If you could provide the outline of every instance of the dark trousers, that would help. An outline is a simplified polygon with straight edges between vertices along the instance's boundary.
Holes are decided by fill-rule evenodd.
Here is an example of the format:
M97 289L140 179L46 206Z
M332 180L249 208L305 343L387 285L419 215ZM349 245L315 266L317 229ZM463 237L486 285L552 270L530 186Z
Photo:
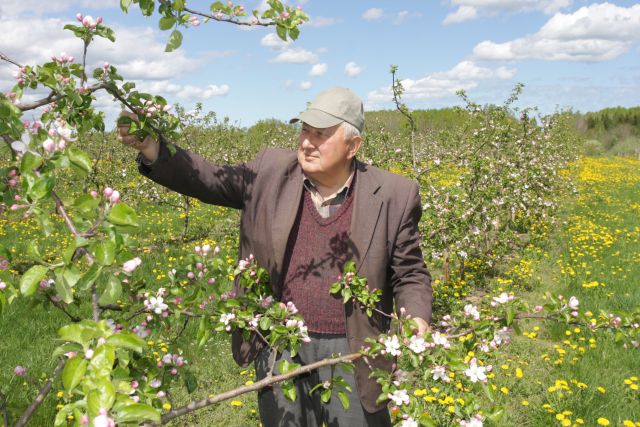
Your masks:
M297 388L298 399L294 402L287 400L278 384L263 389L259 392L258 401L261 420L263 427L332 427L391 427L389 411L385 409L375 413L369 413L362 407L357 392L354 375L335 366L316 369L310 373L299 376L293 381ZM301 344L298 354L292 359L288 351L277 356L277 361L285 359L302 365L312 363L339 354L349 354L346 336L318 334L310 334L311 342ZM331 379L333 376L342 376L351 387L353 392L349 394L350 406L346 412L336 394L332 394L331 400L327 404L323 404L320 399L321 388L309 394L310 390L316 385ZM264 378L270 368L269 364L270 348L265 348L255 361L257 380ZM273 374L278 374L277 362Z

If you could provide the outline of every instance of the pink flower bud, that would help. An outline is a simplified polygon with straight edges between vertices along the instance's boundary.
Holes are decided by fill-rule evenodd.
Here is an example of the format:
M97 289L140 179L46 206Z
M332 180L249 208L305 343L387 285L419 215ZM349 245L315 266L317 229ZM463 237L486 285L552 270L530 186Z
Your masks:
M50 138L46 138L42 144L42 148L50 153L56 150L56 144L54 140Z
M187 276L189 279L193 279L195 278L195 274L193 272L189 272L188 271Z
M83 18L83 15L81 13L77 13L76 15L76 19L81 22L82 22Z
M63 139L62 139L58 142L57 147L57 149L60 150L64 150L66 146L66 141Z
M136 257L124 263L122 268L124 272L129 273L133 272L142 262L140 258Z
M91 192L90 190L90 195L94 198L96 198L98 195L97 191L93 190Z
M539 312L543 310L543 307L540 305L538 305L534 307L534 311L537 312Z
M161 390L162 391L158 391L157 396L157 397L161 399L165 397L166 395L166 393L165 392Z
M15 187L17 184L17 180L12 178L8 180L7 185L10 187ZM20 199L15 199L18 200Z
M177 375L178 371L176 368L172 368L170 372L172 376L173 374L174 376Z
M113 189L109 187L106 187L103 192L103 193L106 197L110 197L112 195L113 191Z
M119 202L120 200L120 193L116 190L115 192L114 190L109 198L109 200L114 204Z
M24 367L17 365L14 370L14 374L17 376L23 376L27 374L27 369Z
M90 359L92 358L94 354L94 350L93 349L89 349L85 351L85 357L86 359Z
M83 425L87 425L89 423L89 419L88 415L83 415L80 421L80 424Z
M96 23L99 24L103 22L103 18L99 16L99 17L96 18Z

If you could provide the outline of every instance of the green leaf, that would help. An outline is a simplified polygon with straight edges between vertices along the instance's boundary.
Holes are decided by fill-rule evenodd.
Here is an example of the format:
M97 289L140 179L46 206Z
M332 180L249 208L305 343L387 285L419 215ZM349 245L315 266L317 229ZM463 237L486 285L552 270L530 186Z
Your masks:
M174 51L180 47L182 43L182 37L183 39L182 33L178 30L174 30L171 34L167 43L165 50L165 52L170 52Z
M174 26L175 22L175 18L173 17L164 17L159 20L159 28L164 31L170 29Z
M328 389L324 389L320 394L320 398L323 403L328 403L331 398L332 391L331 388L326 388Z
M89 157L85 152L74 147L70 147L67 151L71 164L80 170L86 173L90 172L92 168L92 163Z
M184 382L187 389L188 393L193 393L197 388L197 380L195 376L191 371L187 370L183 372Z
M126 226L131 226L138 227L138 218L135 210L123 203L117 203L111 210L107 216L108 221L115 225Z
M338 391L337 394L343 407L345 411L349 411L348 410L350 406L350 402L349 398L346 393L342 391Z
M48 271L47 267L39 265L35 265L25 272L19 281L19 285L21 293L25 296L29 296L33 294L38 288L40 281L44 278Z
M102 266L95 262L83 276L80 279L77 284L78 288L81 290L87 290L97 279L102 271Z
M32 199L37 200L44 198L49 196L55 184L55 177L51 175L45 175L43 174L35 179L33 186L29 189L27 193Z
M115 259L116 247L114 243L107 240L108 241L103 241L96 244L94 251L95 258L97 262L104 266L111 265Z
M296 40L298 38L300 31L298 28L299 27L293 27L289 29L289 35L292 40Z
M287 381L282 383L282 391L285 397L289 400L293 402L297 399L297 389L295 385L290 381Z
M77 356L68 360L64 368L62 375L62 380L65 390L69 393L79 384L84 375L86 371L87 365L87 360L79 356Z
M120 0L120 6L121 10L125 13L127 13L129 8L132 3L133 0Z
M120 297L122 293L122 286L120 281L115 277L110 275L107 279L107 283L104 291L98 300L99 304L104 305L113 304L117 302Z
M102 377L109 378L112 371L115 359L115 349L113 345L106 344L97 347L91 360L90 363L91 368L98 377Z
M35 260L40 261L42 260L42 256L38 245L38 241L34 240L32 240L27 243L26 250L26 252L27 256Z
M141 338L134 333L122 331L121 333L112 335L107 338L107 343L119 348L124 348L135 352L140 353L147 347L147 343Z
M513 305L510 305L507 309L506 318L506 322L507 326L510 326L512 324L516 314L516 311Z
M57 295L59 296L64 303L69 304L74 300L73 294L70 287L68 285L60 276L55 282L55 287Z
M87 402L88 408L91 416L97 416L101 408L103 408L109 411L115 401L115 388L111 382L106 378L100 378L96 383L96 389L91 390L88 395Z
M173 9L176 10L181 11L184 9L185 5L185 0L174 0L173 5Z
M118 408L116 419L118 423L137 422L147 420L156 422L160 422L161 418L160 411L148 405L136 403L137 404L132 404Z
M23 174L27 173L31 173L41 165L44 159L39 155L32 152L28 151L23 154L20 166L20 172Z
M336 282L331 285L330 290L329 289L330 294L334 294L339 292L342 286L342 283L340 282Z
M259 326L261 330L267 331L271 325L272 323L272 319L268 317L262 317L259 322Z
M279 38L283 40L283 41L287 41L287 35L286 37L287 31L286 27L285 27L281 25L277 25L276 28L276 32Z

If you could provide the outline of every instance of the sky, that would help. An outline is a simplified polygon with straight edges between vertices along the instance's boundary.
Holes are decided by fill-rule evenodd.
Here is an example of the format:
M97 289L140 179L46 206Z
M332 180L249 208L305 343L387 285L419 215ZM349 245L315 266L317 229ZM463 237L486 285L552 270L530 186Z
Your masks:
M119 0L1 0L0 5L0 51L21 64L36 65L50 60L51 55L73 54L78 62L82 55L82 43L62 27L67 23L77 24L75 14L99 16L116 32L115 44L99 38L91 45L86 60L91 70L107 62L117 67L126 81L135 81L137 89L164 96L171 104L181 104L188 110L201 101L205 111L214 111L220 119L227 116L234 124L247 127L263 119L287 120L297 115L319 92L336 85L350 88L363 99L366 111L395 108L392 102L390 65L396 65L406 91L403 100L410 109L425 109L464 105L455 92L463 88L474 102L502 104L517 83L525 84L518 107L538 107L543 114L565 109L582 112L617 106L640 106L640 3L630 1L596 2L581 0L300 0L297 4L310 16L297 41L285 43L277 38L273 27L242 27L213 21L183 30L184 43L176 52L163 52L169 33L158 28L158 15L146 19L134 5L126 15L119 9ZM7 93L15 82L15 66L5 62L0 63L0 90ZM96 105L111 121L122 108L110 98L100 94ZM188 0L188 7L206 12L211 1ZM247 9L264 8L264 0L237 1ZM37 99L47 92L27 94L25 100Z

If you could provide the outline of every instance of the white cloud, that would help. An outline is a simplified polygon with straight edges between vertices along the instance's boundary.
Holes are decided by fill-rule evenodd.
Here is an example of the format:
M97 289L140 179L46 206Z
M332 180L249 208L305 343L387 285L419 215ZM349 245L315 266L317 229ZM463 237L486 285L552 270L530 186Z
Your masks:
M318 17L311 16L309 22L305 24L311 27L319 28L333 25L337 22L336 18L317 16Z
M329 66L325 63L320 63L318 64L313 65L309 73L310 76L320 76L324 75L327 71Z
M114 43L102 38L95 38L88 51L87 60L87 69L92 70L107 61L117 67L119 72L126 80L137 79L165 79L196 69L202 64L200 59L187 57L184 49L168 54L164 53L165 41L157 41L157 32L149 28L115 28L116 42ZM32 18L28 26L20 19L4 19L0 21L4 33L0 40L0 50L22 64L31 65L50 61L52 54L57 56L64 52L74 55L77 63L82 61L82 42L73 36L72 32L61 29L68 22L55 19L42 19ZM132 49L131 46L144 46L144 49Z
M462 61L450 70L445 72L435 72L417 80L407 79L403 79L402 83L405 89L404 98L417 100L441 98L455 94L460 89L468 90L477 86L480 82L494 79L503 80L511 79L515 74L517 70L504 67L500 67L496 69L481 67L471 61ZM368 103L380 103L389 102L392 98L391 86L387 86L368 93Z
M308 81L304 81L300 83L299 86L300 89L305 91L310 89L312 86L311 82Z
M263 37L260 42L262 46L268 47L278 51L284 50L286 48L291 44L291 41L284 41L278 37L275 33L269 33Z
M401 24L409 15L409 12L407 11L399 11L393 21L394 24L397 25Z
M492 15L502 12L524 12L537 10L547 14L552 14L571 5L574 0L450 0L451 5L458 7L456 11L447 15L442 23L447 24L458 23L478 18L479 16Z
M86 8L96 9L119 8L119 0L84 0L80 1L74 0L51 0L44 3L40 0L3 0L0 6L0 18L15 17L21 15L24 11L30 14L41 15L46 13L70 11L70 18L74 17L77 12L83 13Z
M354 62L348 62L345 66L345 74L349 77L354 77L360 74L363 70L363 68L359 66Z
M484 41L475 46L473 52L474 58L481 60L517 60L528 59L561 60L594 62L611 60L627 52L640 41L640 4L626 8L607 3L603 3L581 8L571 14L557 13L535 34L503 43Z
M474 19L477 17L477 10L475 7L464 5L462 5L453 13L447 15L443 22L445 25L453 23L457 23L466 21Z
M295 48L293 49L287 49L280 53L277 57L272 60L272 62L279 63L308 63L312 64L318 62L318 55L304 49L300 48Z
M363 13L362 18L369 21L379 20L383 17L384 13L383 9L377 8L370 8Z

